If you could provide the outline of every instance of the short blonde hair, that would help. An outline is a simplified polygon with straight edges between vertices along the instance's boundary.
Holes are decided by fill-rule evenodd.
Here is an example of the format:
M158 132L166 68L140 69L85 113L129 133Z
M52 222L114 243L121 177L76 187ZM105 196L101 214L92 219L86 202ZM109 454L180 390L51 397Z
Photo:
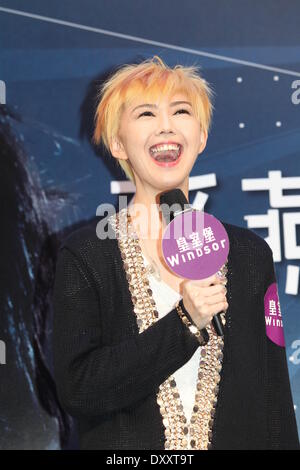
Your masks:
M200 76L197 66L188 66L176 65L173 69L166 65L159 56L155 56L138 64L127 64L122 66L105 81L98 92L96 110L94 119L95 127L92 142L97 145L102 141L106 148L110 153L110 142L118 135L120 120L124 106L139 96L153 100L157 99L160 95L171 96L178 92L184 92L190 100L196 117L199 121L201 128L209 132L211 124L213 106L212 101L213 91L205 79ZM131 181L135 182L135 178L128 160L118 159L120 166Z

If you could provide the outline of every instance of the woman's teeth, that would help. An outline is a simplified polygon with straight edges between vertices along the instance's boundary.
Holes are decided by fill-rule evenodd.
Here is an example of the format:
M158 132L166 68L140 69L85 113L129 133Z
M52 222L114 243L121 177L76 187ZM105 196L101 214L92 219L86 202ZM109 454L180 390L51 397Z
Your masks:
M180 152L181 147L179 145L171 144L165 144L150 148L150 153L153 158L159 162L169 162L177 160L179 158Z

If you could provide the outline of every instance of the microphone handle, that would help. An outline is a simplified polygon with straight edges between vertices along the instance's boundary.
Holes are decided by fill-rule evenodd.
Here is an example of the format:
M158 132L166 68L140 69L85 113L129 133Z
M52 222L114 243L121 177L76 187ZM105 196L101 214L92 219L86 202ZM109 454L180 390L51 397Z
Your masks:
M219 336L224 336L224 331L222 322L220 313L219 313L213 316L212 323L216 333Z

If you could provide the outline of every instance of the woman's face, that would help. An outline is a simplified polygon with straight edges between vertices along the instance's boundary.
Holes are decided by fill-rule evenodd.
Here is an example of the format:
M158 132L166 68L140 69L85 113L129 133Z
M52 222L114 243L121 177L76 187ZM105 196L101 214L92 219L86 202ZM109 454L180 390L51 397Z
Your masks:
M147 102L142 98L137 99L124 109L121 117L119 131L119 138L114 140L111 145L111 152L114 157L129 160L136 179L136 184L140 181L143 185L147 184L158 190L164 190L178 186L189 176L198 155L205 148L207 137L207 132L200 129L200 124L194 114L191 104L185 94L177 93L170 98L163 96L156 102Z

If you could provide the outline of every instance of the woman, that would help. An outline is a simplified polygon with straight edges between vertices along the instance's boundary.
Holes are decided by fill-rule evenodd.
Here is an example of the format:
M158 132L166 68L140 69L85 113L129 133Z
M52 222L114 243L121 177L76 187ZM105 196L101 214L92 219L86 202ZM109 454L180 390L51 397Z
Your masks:
M138 65L127 65L116 71L103 86L95 117L94 142L99 143L101 139L136 186L134 199L130 206L108 217L109 238L100 238L94 223L69 235L61 247L57 265L54 298L54 364L58 394L65 409L78 420L81 449L280 449L297 448L298 440L284 348L274 345L266 335L264 312L264 296L269 286L276 281L271 249L263 239L247 229L224 223L230 242L228 261L219 273L201 281L183 280L170 271L164 262L160 247L161 238L164 227L158 205L160 193L172 188L180 188L187 198L189 175L197 157L205 148L212 115L211 91L205 80L197 74L196 68L177 66L171 70L157 56ZM225 328L224 339L216 335L211 324L213 316L221 312Z

